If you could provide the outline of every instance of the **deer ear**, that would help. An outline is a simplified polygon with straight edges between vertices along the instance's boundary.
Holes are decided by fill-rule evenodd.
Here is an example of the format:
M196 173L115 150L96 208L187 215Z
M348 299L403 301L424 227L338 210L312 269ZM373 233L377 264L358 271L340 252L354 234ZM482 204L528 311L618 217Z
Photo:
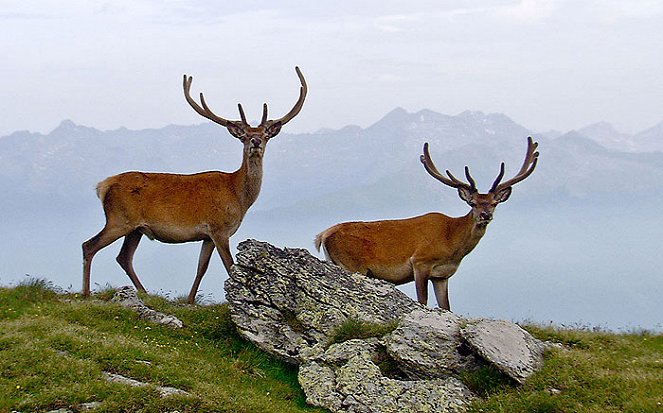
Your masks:
M471 201L474 191L471 190L467 188L461 187L459 187L458 190L459 197L463 200L469 204Z
M244 128L240 127L233 123L229 123L227 126L227 129L230 134L236 138L243 140L245 133Z
M268 137L268 138L272 138L277 135L280 131L282 126L282 122L278 121L277 121L269 125L266 129L266 133Z
M496 203L498 203L505 202L510 196L512 192L512 187L508 187L496 192L494 195L494 199Z

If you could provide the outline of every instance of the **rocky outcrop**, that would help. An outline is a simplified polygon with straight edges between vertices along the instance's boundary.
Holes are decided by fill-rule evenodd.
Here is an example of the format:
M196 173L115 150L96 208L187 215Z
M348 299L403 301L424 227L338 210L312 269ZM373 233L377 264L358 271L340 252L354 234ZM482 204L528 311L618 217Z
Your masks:
M399 319L420 306L390 284L355 274L350 274L333 264L320 261L302 249L280 249L265 243L249 240L238 245L237 262L225 284L226 298L229 304L232 318L241 334L264 350L286 361L297 364L302 363L301 353L316 346L327 344L328 335L343 322L350 318L374 323L387 322Z
M387 413L394 412L462 412L474 396L462 382L454 377L449 376L443 379L427 380L400 380L389 377L380 369L379 364L384 349L377 339L371 340L349 340L339 344L331 345L324 353L312 356L299 370L299 381L306 394L309 403L334 411Z
M239 244L236 264L225 284L226 295L232 317L240 334L264 350L288 362L299 365L299 380L309 403L327 408L335 412L372 412L411 411L462 412L474 396L458 377L485 364L492 364L517 382L522 382L542 366L544 346L517 325L505 321L465 319L445 310L427 308L412 300L389 283L350 273L330 263L321 261L302 249L280 249L263 242L248 240ZM340 343L332 343L332 336L340 325L351 319L374 323L399 323L395 329L381 337L348 340Z

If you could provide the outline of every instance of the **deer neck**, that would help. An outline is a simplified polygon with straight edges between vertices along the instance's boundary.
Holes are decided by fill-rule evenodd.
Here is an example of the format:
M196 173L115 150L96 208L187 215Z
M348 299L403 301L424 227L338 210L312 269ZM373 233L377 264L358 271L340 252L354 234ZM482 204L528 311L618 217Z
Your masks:
M247 210L257 199L261 188L263 171L262 156L249 156L245 154L240 169L235 172L235 186L237 189L237 195L240 202L245 208Z
M458 218L462 224L458 226L460 234L458 234L459 238L463 241L461 244L463 246L459 252L463 256L469 254L476 246L485 233L487 227L484 225L478 225L471 211L466 216Z

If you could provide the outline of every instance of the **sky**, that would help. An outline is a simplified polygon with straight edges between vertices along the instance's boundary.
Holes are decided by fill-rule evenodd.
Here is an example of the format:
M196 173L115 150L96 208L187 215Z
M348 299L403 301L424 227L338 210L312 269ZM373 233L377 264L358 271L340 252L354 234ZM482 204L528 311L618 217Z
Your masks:
M121 0L117 1L0 0L0 75L3 98L0 102L0 137L19 130L47 133L65 119L103 130L157 128L170 124L191 124L204 122L183 100L182 74L193 75L192 95L202 91L214 112L225 118L238 119L237 103L241 102L249 119L260 119L262 102L269 103L270 118L282 117L296 101L300 86L293 66L300 66L310 90L303 111L285 128L286 132L309 132L351 124L368 127L397 106L412 112L427 109L451 115L467 110L503 113L532 131L567 131L605 120L624 133L636 133L663 121L663 1L643 0L494 0L444 1L440 0L284 1Z

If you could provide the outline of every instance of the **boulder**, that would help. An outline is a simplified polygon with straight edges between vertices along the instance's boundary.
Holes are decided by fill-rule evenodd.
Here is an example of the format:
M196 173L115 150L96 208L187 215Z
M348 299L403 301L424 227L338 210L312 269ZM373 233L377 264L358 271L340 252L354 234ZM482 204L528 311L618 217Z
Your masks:
M298 364L303 361L300 356L301 352L319 345L325 345L334 329L349 318L376 323L384 323L401 318L416 308L422 307L392 285L386 282L347 272L339 267L327 262L322 262L303 249L280 249L264 242L249 240L239 244L235 263L225 284L225 291L232 318L241 335L262 349L288 362Z
M465 319L448 311L428 308L414 301L388 282L350 273L328 262L320 261L304 249L281 249L264 242L248 240L238 244L237 261L224 285L232 319L241 335L272 355L299 366L299 380L309 403L337 412L427 412L463 412L474 396L459 379L464 372L471 371L486 363L493 364L502 372L520 383L542 366L544 345L515 324L505 321ZM335 329L348 319L377 323L399 323L395 329L382 337L349 340L339 343L331 342Z
M426 380L401 380L388 377L383 373L377 363L385 349L377 339L369 340L354 339L330 346L325 352L314 357L300 367L298 378L310 404L326 408L334 412L373 412L377 413L406 412L464 412L474 397L469 389L459 380L450 376L444 379Z
M492 364L508 376L521 383L543 366L543 354L546 346L516 324L502 320L476 320L466 324L461 330L461 334L471 348L486 361Z
M394 359L401 370L411 379L419 379L442 378L469 370L474 370L481 365L481 360L467 347L461 335L461 325L465 322L462 318L446 310L421 308L411 312L401 320L399 327L384 338L388 354Z

